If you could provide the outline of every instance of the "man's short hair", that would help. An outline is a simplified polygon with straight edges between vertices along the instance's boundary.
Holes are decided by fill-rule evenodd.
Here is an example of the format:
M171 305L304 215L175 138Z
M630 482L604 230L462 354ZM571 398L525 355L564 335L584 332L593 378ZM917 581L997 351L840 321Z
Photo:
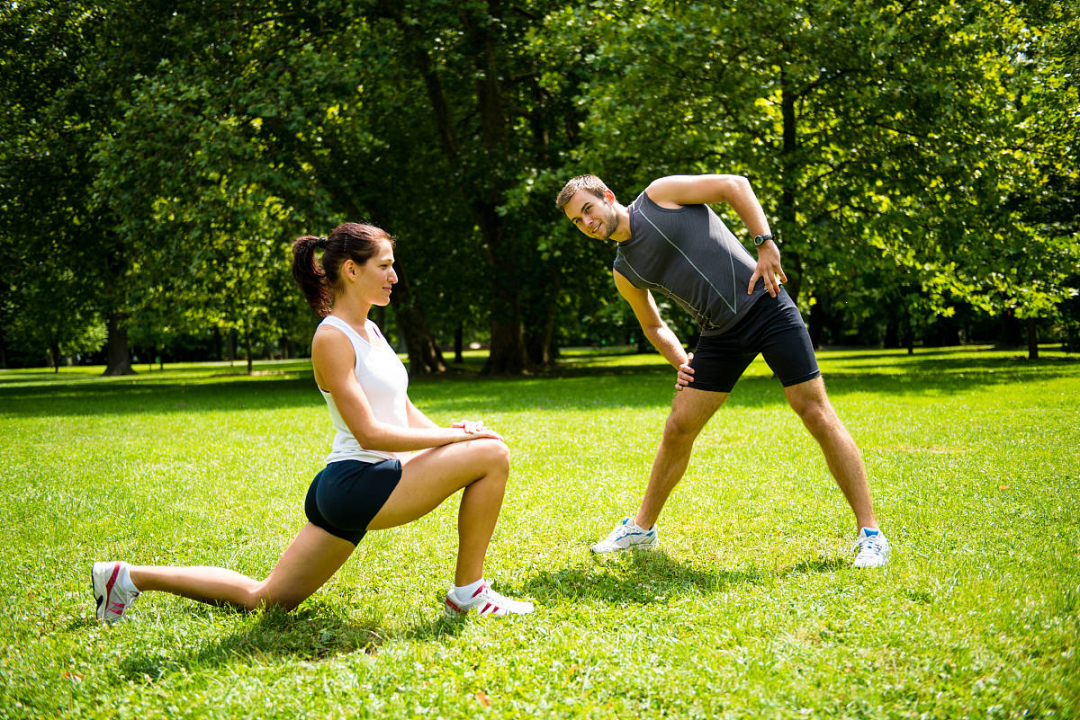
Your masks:
M583 174L569 180L559 193L557 199L557 206L560 211L564 211L566 205L578 191L583 189L602 199L609 189L599 177L589 174Z

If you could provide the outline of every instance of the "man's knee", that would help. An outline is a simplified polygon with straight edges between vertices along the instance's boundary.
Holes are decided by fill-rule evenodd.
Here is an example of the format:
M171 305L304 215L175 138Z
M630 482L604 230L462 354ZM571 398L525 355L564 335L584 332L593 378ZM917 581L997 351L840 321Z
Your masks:
M802 396L793 396L788 399L793 410L800 418L804 424L811 432L826 431L837 426L839 422L834 409L823 392Z
M663 434L664 441L669 443L692 444L700 432L702 424L693 418L689 418L683 414L673 412L666 421Z
M835 415L827 405L815 404L803 409L799 414L801 419L806 427L813 431L822 430L827 430L835 425Z

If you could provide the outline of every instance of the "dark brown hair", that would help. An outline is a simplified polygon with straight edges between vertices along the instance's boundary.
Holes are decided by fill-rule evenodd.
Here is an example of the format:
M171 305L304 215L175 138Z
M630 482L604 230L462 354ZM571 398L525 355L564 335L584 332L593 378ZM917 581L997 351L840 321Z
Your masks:
M605 183L598 177L594 175L584 174L573 178L567 182L558 195L556 203L559 210L565 212L565 206L579 190L584 189L599 198L604 198L605 192L609 190Z
M391 247L396 247L395 239L377 226L359 223L343 223L334 229L328 237L302 236L294 240L292 273L302 290L308 303L321 318L327 316L332 308L335 294L340 288L340 270L345 261L351 259L359 265L364 265L377 251L382 240L390 241ZM315 258L316 250L323 250L320 261Z

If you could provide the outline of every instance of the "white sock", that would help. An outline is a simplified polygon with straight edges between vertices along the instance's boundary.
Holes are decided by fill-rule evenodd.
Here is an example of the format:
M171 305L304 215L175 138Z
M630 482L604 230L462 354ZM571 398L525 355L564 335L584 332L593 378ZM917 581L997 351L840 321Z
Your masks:
M122 563L120 571L117 580L119 586L126 591L131 592L140 592L131 579L129 571L129 567L126 563Z
M466 602L471 599L473 595L481 586L485 582L482 577L478 580L465 586L454 586L452 589L455 598L463 602Z

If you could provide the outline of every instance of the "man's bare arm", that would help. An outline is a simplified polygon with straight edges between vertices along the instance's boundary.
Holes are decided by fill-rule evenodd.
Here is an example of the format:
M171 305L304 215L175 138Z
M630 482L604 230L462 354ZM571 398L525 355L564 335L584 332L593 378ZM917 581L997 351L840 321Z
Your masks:
M680 390L693 380L693 369L688 366L692 356L687 354L678 338L661 317L651 293L647 290L636 287L617 271L613 271L616 287L625 300L630 304L641 326L646 337L662 356L678 370L676 389Z

